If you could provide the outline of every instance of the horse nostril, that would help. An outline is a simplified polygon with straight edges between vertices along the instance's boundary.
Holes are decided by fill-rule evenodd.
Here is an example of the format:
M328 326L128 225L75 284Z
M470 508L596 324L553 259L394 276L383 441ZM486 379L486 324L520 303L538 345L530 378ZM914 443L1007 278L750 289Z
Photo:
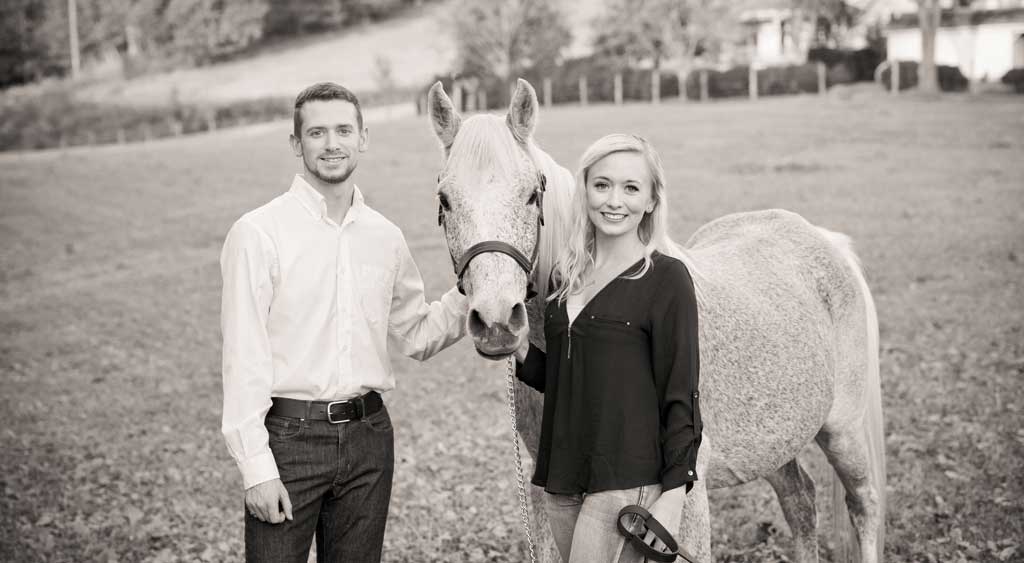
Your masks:
M487 325L483 320L479 313L476 309L471 309L468 316L468 328L471 335L478 336L484 334L487 329Z
M520 302L513 306L508 325L512 332L516 333L522 329L527 323L527 313L524 304Z

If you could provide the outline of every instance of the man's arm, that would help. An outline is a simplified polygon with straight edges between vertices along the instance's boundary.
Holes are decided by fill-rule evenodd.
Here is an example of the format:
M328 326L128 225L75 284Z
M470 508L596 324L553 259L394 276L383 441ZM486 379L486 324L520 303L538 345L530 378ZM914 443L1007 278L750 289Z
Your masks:
M223 341L223 388L224 394L222 429L229 451L241 471L245 489L280 477L263 420L271 405L273 374L272 357L267 329L267 321L273 291L268 257L264 251L262 236L258 229L244 219L237 221L228 234L221 256L223 283L221 322Z
M432 356L460 339L465 334L466 314L469 300L454 288L445 293L440 300L428 304L425 300L422 278L403 237L399 251L399 265L395 279L388 325L389 336L403 354L422 361Z

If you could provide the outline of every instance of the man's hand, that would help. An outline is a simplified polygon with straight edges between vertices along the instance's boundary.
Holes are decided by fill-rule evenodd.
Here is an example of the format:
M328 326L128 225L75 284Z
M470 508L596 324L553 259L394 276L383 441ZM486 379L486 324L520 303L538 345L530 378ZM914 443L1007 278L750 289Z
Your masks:
M245 491L245 501L246 509L256 518L264 522L276 524L293 519L291 502L288 493L280 479L275 479L252 486Z

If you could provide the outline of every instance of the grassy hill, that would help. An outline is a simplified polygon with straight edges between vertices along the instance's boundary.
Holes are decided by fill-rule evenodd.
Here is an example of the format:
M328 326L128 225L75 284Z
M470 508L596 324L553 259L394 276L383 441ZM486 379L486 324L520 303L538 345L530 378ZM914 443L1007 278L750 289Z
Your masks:
M454 45L443 27L448 5L443 3L411 11L393 20L263 46L251 56L219 64L139 77L131 80L113 80L87 85L75 94L81 100L139 105L162 105L169 102L175 94L182 103L224 103L238 100L293 96L304 87L319 81L334 81L345 85L357 92L377 91L388 86L411 87L422 85L434 75L449 71L454 57ZM385 84L382 78L382 67L390 69L392 84Z

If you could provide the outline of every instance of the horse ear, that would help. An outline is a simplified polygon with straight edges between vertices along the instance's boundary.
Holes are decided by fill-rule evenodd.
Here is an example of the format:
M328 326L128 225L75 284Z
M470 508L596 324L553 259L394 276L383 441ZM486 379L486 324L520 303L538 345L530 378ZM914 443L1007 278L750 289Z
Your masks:
M535 128L537 115L539 110L536 92L530 83L521 78L517 80L517 85L512 97L507 118L508 124L513 134L519 142L524 143L532 136Z
M461 125L461 117L456 110L451 100L445 92L441 82L437 81L429 90L427 101L428 110L435 133L446 151L450 148Z

